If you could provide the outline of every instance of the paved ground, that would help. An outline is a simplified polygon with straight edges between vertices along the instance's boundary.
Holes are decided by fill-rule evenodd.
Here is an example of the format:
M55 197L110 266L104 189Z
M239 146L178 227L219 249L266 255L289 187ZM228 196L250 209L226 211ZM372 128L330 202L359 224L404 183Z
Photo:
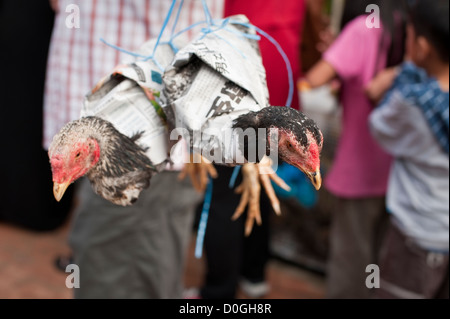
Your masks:
M65 299L72 298L72 291L65 286L66 274L56 269L54 265L55 257L66 254L70 252L66 239L70 221L66 225L55 231L42 233L32 232L5 224L0 222L0 299L13 298ZM323 298L324 290L324 282L323 277L276 260L271 260L268 267L268 279L271 286L271 292L265 298L280 299ZM185 272L185 284L189 287L200 285L203 277L204 263L202 259L198 260L193 257L194 242L192 239ZM247 298L240 291L238 298Z

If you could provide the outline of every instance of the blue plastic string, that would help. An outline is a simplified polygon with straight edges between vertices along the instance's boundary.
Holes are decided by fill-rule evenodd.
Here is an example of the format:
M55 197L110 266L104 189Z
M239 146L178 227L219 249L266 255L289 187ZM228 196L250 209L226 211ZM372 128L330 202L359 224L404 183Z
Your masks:
M101 41L107 45L119 51L130 55L135 57L142 58L143 58L143 61L151 60L155 62L156 65L163 73L164 69L160 64L154 57L157 48L160 42L163 33L172 15L173 10L177 0L173 0L167 15L163 23L161 30L159 34L151 55L146 56L126 50L122 48L115 45L109 43L102 38L100 38L100 42ZM181 8L182 3L181 2L179 10L180 12ZM173 49L173 43L169 42ZM176 21L178 20L178 12Z
M174 38L173 36L175 31L175 29L178 23L179 18L184 2L184 0L181 0L176 16L175 20L172 27L170 39L168 42L175 54L176 53L178 52L178 48L172 42Z
M205 0L202 0L202 3L203 9L206 19L208 26L211 26L212 24L212 18L207 5Z
M173 10L176 3L176 0L173 0L162 26L161 30L158 36L152 55L147 58L149 59L153 59L154 56L157 48L158 46L163 33L167 25L169 20L172 15Z
M237 49L229 42L222 37L213 33L216 31L222 29L247 38L255 40L260 40L260 37L257 35L243 33L227 27L226 26L228 23L241 25L253 29L271 42L275 46L277 50L280 54L285 63L288 76L289 87L288 94L285 105L289 107L292 105L293 96L294 90L294 81L292 67L289 59L279 43L271 36L266 32L260 28L249 23L244 23L239 21L231 20L229 18L218 20L208 20L210 16L209 11L207 12L205 11L205 16L207 17L207 21L201 21L194 24L182 30L173 36L172 39L173 39L185 32L199 25L206 23L209 25L201 30L204 34L202 38L210 33L214 35L225 42L229 45L236 50L245 58L245 55L241 51ZM204 10L207 10L207 6L204 0L202 1ZM213 30L210 26L214 26L219 27ZM221 22L220 27L217 22L217 21Z
M180 13L184 3L184 0L181 0L177 13L174 23L171 30L171 36L173 35L177 24L179 19Z
M199 224L196 238L195 257L199 259L202 257L203 244L205 235L209 212L210 207L212 198L213 184L212 178L209 177L207 188L205 193L205 197L203 205Z
M271 36L260 28L248 23L245 23L237 21L231 20L230 23L235 24L246 26L246 27L255 29L255 30L271 42L276 48L282 57L286 65L287 73L288 71L289 88L287 100L285 105L290 107L292 103L293 96L294 90L294 83L292 67L288 58L286 54L279 43Z
M203 0L202 1L203 8L205 13L206 21L202 21L195 23L188 27L171 36L171 40L167 42L175 52L179 51L171 41L183 33L201 24L207 23L207 28L202 29L203 34L212 33L222 28L230 32L252 39L258 40L261 38L256 35L244 34L224 26L228 23L228 19L217 21L222 21L222 25L213 31L210 26L217 26L216 22L211 19L211 15L205 1ZM239 21L230 20L229 22L233 24L243 25L244 27L252 28L269 40L276 48L282 57L286 65L287 73L288 73L289 87L288 96L285 105L290 107L292 103L294 90L294 83L292 67L288 58L281 46L274 38L260 28L248 23L239 22ZM152 59L160 70L164 71L163 67L153 58L162 35L172 14L176 1L177 0L173 0L172 4L166 17L152 54L150 56L146 56L126 50L115 45L109 43L102 38L100 40L107 45L121 52L146 60ZM172 33L174 32L184 0L182 0L179 7L174 24L172 28ZM236 50L231 44L222 37L215 35L220 39L225 41L229 45ZM245 57L238 49L238 52Z
M135 57L146 58L146 56L136 53L129 51L115 45L109 43L105 40L102 38L100 38L100 41L109 46L123 53L128 54Z
M232 175L229 182L229 188L234 188L236 180L240 171L241 167L242 166L236 166L233 171Z
M241 36L239 37L244 37L249 39L258 41L262 38L259 35L255 34L250 34L241 32L236 30L237 29L231 28L225 28L225 30L236 35ZM227 20L229 20L228 18Z
M205 21L199 21L181 30L171 37L171 41L172 40L184 33L202 24L204 24L207 22Z
M203 36L199 39L202 39L208 34L215 32L224 28L225 28L228 23L229 19L225 19L223 20L219 20L223 22L219 25L215 23L212 24L207 26L207 27L201 29L201 31L203 34ZM212 26L216 27L213 31Z

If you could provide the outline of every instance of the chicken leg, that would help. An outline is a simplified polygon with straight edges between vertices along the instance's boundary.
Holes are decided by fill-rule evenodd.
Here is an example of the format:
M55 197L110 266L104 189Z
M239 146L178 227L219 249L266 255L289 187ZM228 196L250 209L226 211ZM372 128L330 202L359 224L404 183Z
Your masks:
M247 217L245 227L245 236L250 235L255 221L259 225L261 225L260 204L260 192L262 184L271 202L272 207L277 215L281 215L280 205L279 201L272 186L271 181L275 182L279 186L285 190L290 192L290 187L278 176L272 168L272 163L269 157L264 157L260 163L247 163L242 166L242 172L243 178L242 183L234 190L238 194L242 194L240 202L233 215L231 220L237 220L242 214L248 205ZM193 186L198 192L204 192L208 182L208 175L213 178L217 178L217 172L212 163L197 153L191 154L190 162L186 163L179 175L180 181L189 175Z
M274 210L277 215L281 215L280 203L271 184L271 180L286 191L290 191L290 187L276 174L271 165L272 163L269 157L264 157L262 161L257 164L251 163L247 163L242 166L243 182L236 188L235 192L241 194L241 200L232 217L232 221L238 219L242 214L247 206L248 204L247 217L245 227L245 235L249 236L252 230L255 220L258 225L262 224L260 212L260 194L261 184L262 184Z

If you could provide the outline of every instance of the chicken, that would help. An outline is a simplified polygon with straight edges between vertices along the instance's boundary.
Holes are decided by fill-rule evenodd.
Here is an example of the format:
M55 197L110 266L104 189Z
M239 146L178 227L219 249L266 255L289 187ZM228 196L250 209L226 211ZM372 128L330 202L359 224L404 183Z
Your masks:
M70 184L82 176L86 174L96 193L106 199L118 205L132 205L138 198L141 191L149 186L151 178L157 171L141 146L137 143L142 132L130 138L121 133L109 122L98 117L90 116L66 124L54 138L49 148L49 155L53 176L55 198L59 201ZM323 141L322 135L316 124L302 113L291 108L283 107L267 107L257 112L249 112L238 117L233 123L233 129L240 128L239 133L250 128L258 132L258 128L266 128L264 136L255 135L256 139L263 139L266 146L266 154L269 155L271 149L278 148L279 159L300 169L309 178L317 190L321 187L320 157ZM258 221L259 210L254 200L259 201L259 181L244 182L236 191L243 194L242 199L234 215L237 219L246 206L250 202L250 219ZM268 174L260 175L260 179L271 201L275 212L279 213L279 203L270 184L270 178L283 188L289 188L273 171ZM249 139L240 139L243 143L239 145L243 154L248 157L250 142L258 145L260 141L249 141ZM278 143L271 146L273 127L278 130ZM250 174L250 167L243 170L244 174ZM207 169L210 175L214 175L214 169ZM252 163L238 163L248 167ZM203 185L207 182L203 172ZM247 225L254 224L248 220ZM248 176L243 176L246 181ZM249 177L249 181L255 178Z
M272 155L274 150L278 152L280 159L300 169L309 177L316 189L321 186L320 163L319 157L322 146L322 135L314 122L299 112L287 107L270 107L264 69L255 31L250 28L243 28L240 24L249 22L245 16L236 16L226 29L219 28L212 34L208 33L182 48L173 57L172 49L162 51L156 57L162 64L149 59L122 66L92 91L86 100L83 116L91 116L69 123L55 136L49 152L53 175L55 197L58 201L72 182L86 174L98 194L111 202L121 205L129 205L136 201L141 190L149 186L151 176L159 171L159 166L165 163L170 142L165 140L170 129L182 129L190 135L187 140L191 152L203 156L212 163L228 165L244 165L244 180L248 180L249 172L256 172L251 162L256 163L257 172L261 172L262 163L257 163L262 157L252 160L252 144L266 146L259 154ZM138 130L142 131L141 144L149 147L147 152L137 143L140 135L131 136L128 120L125 131L118 122L132 117L136 109L146 118ZM255 183L247 182L237 188L242 194L242 200L234 216L238 216L249 200L252 210L255 196L259 196ZM287 189L273 171L266 175L260 175L257 184L262 183L270 197L275 211L279 213L279 205L270 183L270 179ZM207 180L204 172L214 175L212 170L194 170L194 174L201 173L203 184ZM257 134L250 138L239 135L252 128ZM147 54L153 54L156 43L150 41L147 49L153 48ZM124 113L114 118L119 105ZM211 158L205 155L212 150L218 156ZM194 138L199 131L201 135L200 141ZM266 128L265 133L261 135L260 128ZM220 132L232 132L220 137ZM107 104L111 99L118 103ZM271 130L278 129L278 136ZM131 123L140 122L132 118ZM158 130L153 129L159 124ZM161 77L161 67L164 71Z
M240 203L234 214L235 218L239 217L248 205L246 233L250 230L254 220L259 224L259 196L262 183L276 213L280 213L280 205L270 182L272 180L286 190L290 188L272 171L268 174L261 174L262 163L258 163L266 155L271 156L277 152L280 159L302 170L312 182L316 189L320 188L322 182L320 172L320 156L323 140L322 134L315 123L300 112L287 107L269 107L269 96L262 59L257 40L244 37L240 33L253 34L251 29L237 28L231 34L226 30L216 30L213 35L208 34L177 52L171 65L166 69L162 78L164 85L163 94L166 104L165 111L171 125L184 131L183 136L190 146L191 152L206 158L200 163L186 166L188 173L181 175L189 175L196 185L203 184L199 190L205 190L207 181L206 174L213 168L196 168L195 166L209 167L208 162L229 166L242 165L243 183L237 187L237 192L242 194ZM248 22L247 18L240 16L233 19ZM232 24L228 26L231 30L237 26ZM227 41L217 41L218 36ZM258 146L266 148L258 150Z
M156 173L156 170L145 153L144 149L137 144L142 133L136 134L130 138L122 134L109 122L97 117L83 117L65 125L53 139L48 152L52 171L54 186L53 190L55 198L59 201L70 184L84 175L89 179L94 190L97 194L115 204L124 206L131 205L137 200L141 191L149 186L152 175Z
M249 112L238 117L233 123L233 129L237 129L236 134L242 133L251 128L257 133L259 128L264 128L265 136L254 135L255 140L240 138L241 143L239 147L248 161L250 146L266 145L265 154L269 155L275 147L278 151L279 159L288 163L298 168L310 179L316 190L320 189L322 182L320 170L320 155L323 145L323 135L314 121L306 117L303 113L289 107L268 107L256 112ZM273 170L271 166L272 162L269 157L265 155L260 162L253 162L241 163L243 179L242 184L235 189L236 193L242 194L240 202L232 218L234 220L240 217L248 204L248 210L244 233L248 236L251 232L254 222L261 224L259 204L260 190L262 184L271 202L273 208L276 213L280 215L280 204L271 185L271 180L283 189L290 191L289 187ZM193 155L202 158L194 164L186 165L181 177L188 174L197 190L202 191L206 188L207 180L207 174L214 178L217 174L210 161L197 154ZM271 129L278 129L278 140L275 145L270 145L273 140ZM253 150L258 151L255 146Z
M277 129L278 135L277 144L279 159L288 163L298 168L310 179L316 190L320 189L322 182L320 170L320 155L323 145L323 136L316 123L297 110L287 107L267 107L257 112L250 112L240 116L234 121L233 128L240 128L242 132L250 128L257 132L259 128L265 128L265 136L254 135L258 141L252 141L248 139L239 139L242 143L240 146L244 156L248 156L249 146L253 142L256 150L258 145L266 145L266 155L270 153L271 149L276 146L270 144L274 141L270 129ZM289 191L289 186L273 172L270 159L266 156L259 164L246 163L242 168L243 183L237 187L236 192L242 194L241 200L232 218L235 221L244 211L248 203L247 219L245 225L245 236L250 235L254 222L260 225L261 221L259 205L260 182L263 186L274 210L278 215L281 213L279 201L269 180L273 180L279 187ZM260 144L259 139L263 139L264 144Z
M240 148L246 158L248 158L249 145L253 143L256 147L261 144L266 146L266 155L269 155L272 149L276 147L278 151L279 159L300 169L311 181L314 186L317 190L321 187L322 182L320 170L320 155L323 145L323 135L313 120L308 118L301 112L289 107L277 107L271 106L263 109L257 112L249 112L238 117L233 124L233 128L240 128L239 132L243 132L250 128L256 132L255 137L257 141L241 138ZM273 132L269 129L277 129L278 133L278 140L276 145L271 145L273 139L271 135ZM265 128L265 136L258 136L258 128ZM258 140L263 138L263 144Z

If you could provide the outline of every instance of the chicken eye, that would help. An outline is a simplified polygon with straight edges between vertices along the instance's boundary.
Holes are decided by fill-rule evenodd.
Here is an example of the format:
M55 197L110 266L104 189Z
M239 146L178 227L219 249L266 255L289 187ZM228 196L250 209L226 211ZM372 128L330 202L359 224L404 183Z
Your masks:
M79 152L75 155L75 159L78 159L80 157L81 153Z
M291 151L293 151L294 147L293 149L293 146L291 142L287 142L286 144L287 148Z

